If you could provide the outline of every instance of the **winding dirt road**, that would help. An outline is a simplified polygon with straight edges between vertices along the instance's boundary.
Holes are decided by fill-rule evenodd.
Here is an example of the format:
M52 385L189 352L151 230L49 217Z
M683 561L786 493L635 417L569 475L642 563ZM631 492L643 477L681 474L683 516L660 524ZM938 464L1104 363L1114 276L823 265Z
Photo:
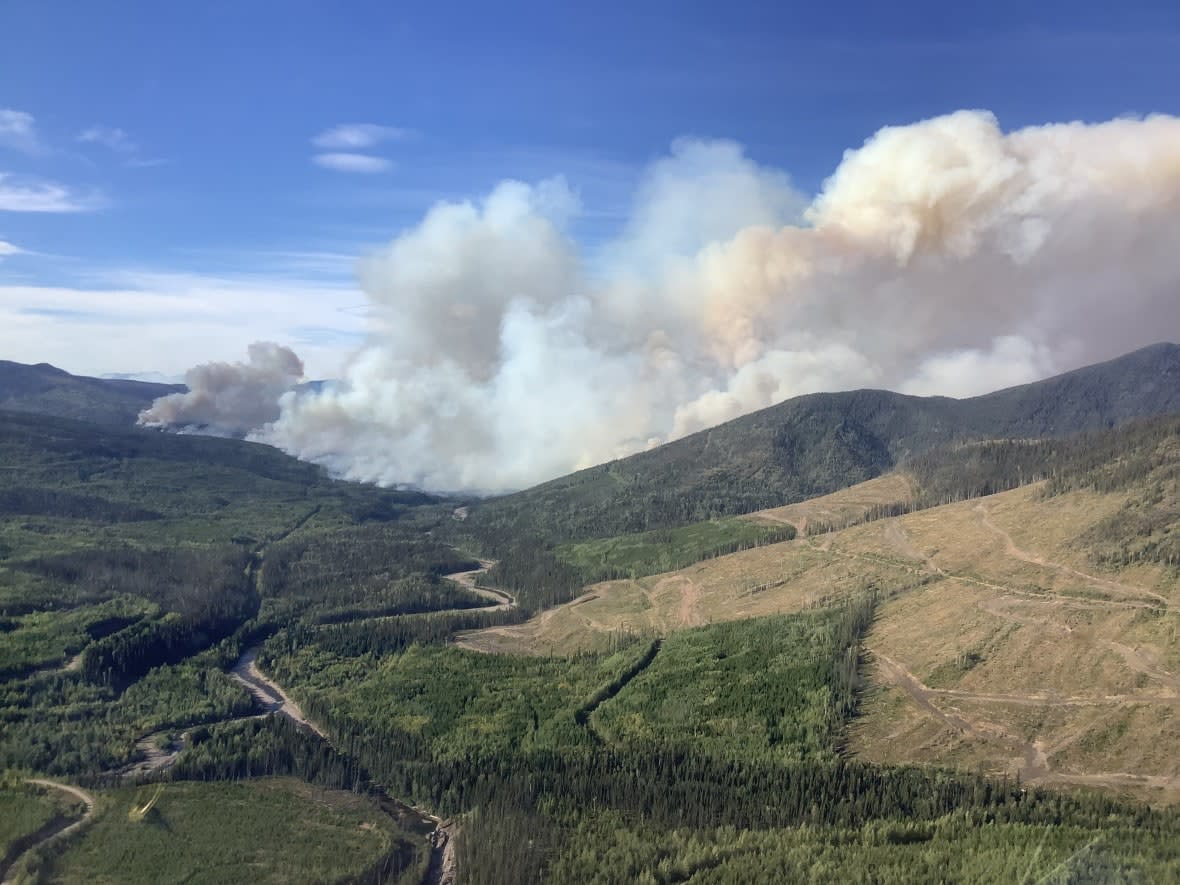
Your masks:
M26 783L66 793L85 804L85 811L81 818L73 820L63 817L55 818L35 836L35 841L9 862L5 869L0 870L0 885L11 885L14 880L9 877L9 873L17 869L22 858L34 851L56 840L62 839L84 827L94 815L95 799L89 792L74 786L46 779L36 778L28 778Z
M501 590L476 586L477 577L489 571L497 562L493 560L485 560L481 559L479 568L472 570L454 573L443 576L445 580L450 580L465 589L489 600L491 604L482 608L462 610L468 612L472 611L491 610L505 608L516 608L516 603L511 594Z
M310 731L325 741L330 741L325 731L315 723L304 715L297 703L290 698L280 686L261 671L256 662L259 647L255 646L245 651L230 671L231 677L244 686L254 699L264 709L265 714L278 713L290 719L297 725Z
M245 716L233 717L206 724L214 725L260 718L273 714L283 715L330 745L332 740L323 728L305 715L300 707L279 684L261 670L257 663L259 645L245 650L228 674L246 689L262 712ZM431 885L453 885L458 880L455 844L459 826L453 821L444 821L424 810L409 806L391 797L386 798L401 811L434 826L430 838L431 860L427 882ZM164 770L174 764L187 743L187 731L166 750L158 747L157 740L164 731L143 736L136 744L142 759L111 773L127 779L145 776ZM503 591L476 586L476 579L495 565L494 561L480 560L480 568L443 576L462 587L487 599L489 604L481 608L448 610L454 613L515 608L516 602L512 595ZM77 788L47 780L34 779L28 782L69 792L87 804L87 811L83 818L68 824L64 821L26 850L30 850L74 831L86 823L93 813L94 801L91 795ZM18 856L9 868L14 868ZM6 879L0 885L10 885Z
M230 671L230 675L247 689L255 700L265 711L262 715L276 713L287 717L299 726L308 730L331 745L331 739L325 730L305 715L299 706L278 683L261 671L256 662L259 648L255 646L245 651ZM458 876L455 842L459 830L454 821L444 821L425 810L409 806L391 797L390 801L402 810L432 824L434 828L430 836L431 860L426 881L431 885L455 885ZM481 559L479 569L447 574L445 578L489 600L489 605L475 609L449 610L455 612L485 611L512 608L516 606L514 598L507 592L475 586L478 576L487 572L496 562Z
M1012 558L1065 573L1117 594L1152 598L1166 605L1169 601L1167 597L1152 591L1082 572L1070 566L1047 560L1040 556L1020 548L1008 532L993 522L990 517L990 509L981 501L975 505L974 510L980 514L982 525L1001 539L1005 545L1005 553Z

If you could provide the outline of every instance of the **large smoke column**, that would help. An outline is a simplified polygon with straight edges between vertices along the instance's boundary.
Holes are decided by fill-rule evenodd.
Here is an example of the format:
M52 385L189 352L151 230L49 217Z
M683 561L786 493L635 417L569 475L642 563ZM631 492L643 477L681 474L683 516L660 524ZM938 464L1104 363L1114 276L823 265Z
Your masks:
M666 441L801 393L872 385L917 393L971 394L1034 379L1180 334L1180 120L1170 117L1036 127L1005 134L987 112L961 112L908 126L883 129L845 158L810 205L780 173L760 168L731 143L682 141L652 169L620 239L587 258L564 231L578 204L561 181L501 184L480 204L442 204L363 266L361 284L370 299L371 331L337 386L319 393L285 393L279 418L256 435L302 457L322 461L350 478L447 490L516 488Z
M303 378L303 363L291 349L270 342L257 342L249 346L247 363L210 362L190 369L184 376L188 391L159 398L139 415L139 423L150 426L199 429L203 431L240 437L280 418L279 398Z

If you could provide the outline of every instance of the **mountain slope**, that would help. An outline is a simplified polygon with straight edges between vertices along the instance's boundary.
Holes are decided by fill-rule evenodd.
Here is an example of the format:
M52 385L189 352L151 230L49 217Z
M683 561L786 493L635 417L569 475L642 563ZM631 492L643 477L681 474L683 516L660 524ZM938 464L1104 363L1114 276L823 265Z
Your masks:
M467 528L494 542L508 529L553 541L636 532L773 507L824 494L885 473L901 459L947 443L975 439L1059 436L1117 425L1136 417L1180 412L1180 345L1158 344L1109 361L1034 383L968 399L909 396L875 389L798 397L647 452L571 474L522 492L485 502L471 509Z
M183 385L172 385L120 379L103 379L72 375L49 364L27 365L0 359L0 409L44 414L111 425L129 426L134 424L140 411L150 405L154 398L186 390Z
M848 748L861 758L881 763L927 763L1019 777L1026 783L1106 788L1168 803L1180 799L1175 710L1180 689L1180 648L1175 641L1175 607L1180 595L1180 418L1162 418L1090 437L1093 459L1063 446L1051 479L1040 483L709 560L674 572L592 585L579 598L520 624L461 636L459 645L479 651L542 654L608 646L611 636L632 633L669 635L686 627L814 609L873 590L880 601L866 641L874 682ZM906 490L898 478L885 490L880 481L811 504L823 510L853 509ZM805 503L779 516L798 520L809 513Z

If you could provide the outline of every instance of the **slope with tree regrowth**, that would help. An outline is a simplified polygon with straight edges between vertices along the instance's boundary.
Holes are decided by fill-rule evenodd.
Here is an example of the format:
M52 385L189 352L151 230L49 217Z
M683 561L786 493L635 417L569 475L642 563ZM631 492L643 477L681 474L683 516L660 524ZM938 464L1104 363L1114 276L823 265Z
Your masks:
M1180 591L1173 541L1180 537L1177 485L1180 468L1180 435L1167 420L1117 432L1108 454L1091 462L1079 455L1052 479L985 497L930 508L703 562L674 573L593 585L580 597L521 624L464 634L458 642L472 650L541 654L578 647L600 647L618 630L662 633L700 623L802 610L873 589L882 600L867 642L877 682L849 744L862 758L883 762L936 763L1017 775L1037 783L1108 787L1162 800L1180 799L1180 770L1173 749L1180 737L1173 717L1180 705L1180 649L1175 642ZM847 491L850 515L880 494L871 486ZM822 509L838 512L839 493Z

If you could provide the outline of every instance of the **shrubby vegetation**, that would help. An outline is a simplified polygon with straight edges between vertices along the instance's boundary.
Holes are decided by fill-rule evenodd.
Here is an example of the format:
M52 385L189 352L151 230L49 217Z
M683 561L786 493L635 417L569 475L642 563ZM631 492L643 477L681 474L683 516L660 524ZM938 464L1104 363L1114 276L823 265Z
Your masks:
M347 524L305 531L269 546L260 576L263 618L281 624L297 618L316 623L333 623L373 617L486 606L488 601L440 578L444 575L479 568L479 563L459 553L455 548L414 526L394 521Z
M0 876L4 875L20 853L28 847L42 829L58 818L62 811L55 799L39 788L27 784L15 778L9 778L0 782Z
M415 645L445 645L457 632L519 623L527 618L527 612L520 609L501 608L493 611L430 613L379 618L356 623L317 626L298 625L278 632L265 644L261 660L266 664L273 664L277 655L293 653L301 648L313 648L333 655L378 657L401 652Z
M930 821L881 820L854 828L805 825L795 828L754 831L725 827L696 830L666 830L643 825L615 813L587 815L548 870L547 882L599 885L693 881L710 885L743 885L748 882L907 883L940 882L1079 882L1172 881L1180 872L1169 835L1160 831L1147 833L1128 826L1105 827L1099 834L1085 827L1051 824L995 823L981 826L970 812L956 812Z

